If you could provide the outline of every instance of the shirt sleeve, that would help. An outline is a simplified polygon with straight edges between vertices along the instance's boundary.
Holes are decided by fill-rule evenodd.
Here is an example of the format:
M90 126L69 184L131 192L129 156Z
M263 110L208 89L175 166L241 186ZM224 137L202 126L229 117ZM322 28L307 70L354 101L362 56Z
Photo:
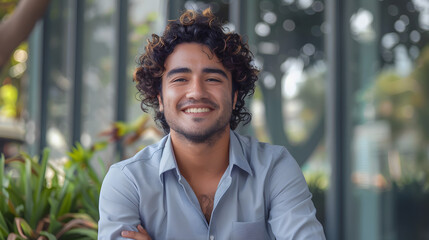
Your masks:
M100 219L98 225L98 239L127 239L121 237L121 231L126 230L137 231L136 225L140 224L139 207L139 196L137 192L135 184L129 179L121 168L113 165L109 170L103 181L100 194L99 207Z
M268 222L275 237L281 240L291 239L295 240L306 239L320 239L324 240L325 236L321 225L315 216L316 210L311 199L312 196L308 188L301 170L296 162L285 148L273 164L271 178L269 183L270 195L270 209Z

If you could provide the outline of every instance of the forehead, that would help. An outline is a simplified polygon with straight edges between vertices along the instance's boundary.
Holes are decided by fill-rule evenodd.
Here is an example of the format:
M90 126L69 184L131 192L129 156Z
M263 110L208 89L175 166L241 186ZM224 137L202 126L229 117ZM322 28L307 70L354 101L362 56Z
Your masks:
M196 70L207 66L221 68L222 70L226 70L222 63L212 51L205 45L197 43L181 43L176 46L174 50L167 58L164 64L166 70L179 67L186 67L191 69Z

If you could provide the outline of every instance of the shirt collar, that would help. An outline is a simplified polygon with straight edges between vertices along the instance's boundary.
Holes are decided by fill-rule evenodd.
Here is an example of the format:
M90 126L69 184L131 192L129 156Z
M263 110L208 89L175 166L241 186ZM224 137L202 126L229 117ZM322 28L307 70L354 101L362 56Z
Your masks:
M244 148L239 138L238 134L231 130L230 135L229 163L231 170L234 165L240 168L248 173L248 174L253 175L253 174L248 161L244 154ZM167 135L166 138L160 162L159 170L159 174L161 182L163 182L162 174L166 172L175 169L178 176L180 179L180 174L178 169L173 150L170 135Z
M230 133L230 143L229 158L230 162L229 164L232 168L233 164L245 171L252 176L253 176L253 174L251 168L247 159L245 156L245 149L243 145L242 141L240 141L239 136L238 134L231 130Z
M171 137L169 133L166 137L166 138L160 161L159 172L160 179L163 184L163 179L162 177L163 173L175 169L179 177L180 176L175 158L171 141Z

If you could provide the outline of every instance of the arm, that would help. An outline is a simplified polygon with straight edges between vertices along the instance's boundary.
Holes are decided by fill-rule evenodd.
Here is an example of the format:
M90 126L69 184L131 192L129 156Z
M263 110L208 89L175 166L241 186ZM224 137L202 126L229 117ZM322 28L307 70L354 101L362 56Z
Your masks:
M121 239L121 232L125 230L138 232L137 226L142 223L141 222L139 211L139 201L140 197L137 192L135 184L131 181L119 167L112 166L106 176L103 182L100 194L99 206L100 218L99 222L98 239Z
M311 194L300 169L298 165L291 155L285 150L274 164L272 171L270 182L270 211L268 221L271 227L273 233L277 239L325 239L323 228L316 218L315 214L316 210L311 200Z

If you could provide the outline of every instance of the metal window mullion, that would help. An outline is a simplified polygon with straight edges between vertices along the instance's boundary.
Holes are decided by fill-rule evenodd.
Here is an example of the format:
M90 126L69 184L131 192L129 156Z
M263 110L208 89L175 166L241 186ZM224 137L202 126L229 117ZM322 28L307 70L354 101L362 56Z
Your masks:
M68 46L71 51L66 54L69 56L68 67L71 71L70 75L72 83L71 104L72 104L70 118L71 124L71 144L74 145L75 143L80 141L82 126L82 103L83 59L83 45L84 23L84 0L71 1L72 15L70 30L70 41Z
M40 97L40 109L38 125L39 132L38 141L38 154L42 153L47 144L46 136L47 134L48 107L49 89L49 66L50 64L49 43L51 31L51 25L50 14L52 7L51 3L45 15L44 14L43 23L43 29L41 59L40 85L39 95Z
M129 0L117 0L116 3L117 8L115 23L116 40L115 55L115 73L116 91L115 121L126 121L126 112L127 104L126 99L127 81L128 81L126 72L127 68L128 31L128 10ZM119 142L116 147L116 150L121 159L123 150L121 148L121 143Z
M346 66L345 31L347 26L346 13L345 9L346 5L346 1L340 0L327 0L326 9L326 20L329 27L329 31L326 35L326 42L328 69L328 75L326 101L326 131L326 137L328 153L331 160L331 169L330 186L327 193L326 210L326 227L327 239L336 240L344 239L345 234L344 213L345 183L347 177L345 163L347 156L348 141L347 136L347 91Z
M29 44L29 53L30 59L29 64L28 95L27 101L28 111L28 121L26 129L27 135L31 140L27 142L28 153L32 156L38 155L40 149L44 146L40 146L41 126L41 121L42 119L40 115L41 111L41 98L42 90L41 85L43 61L44 31L44 27L47 17L44 17L43 21L37 23L30 37Z
M242 4L241 0L230 0L229 3L229 18L228 22L232 23L235 27L236 31L240 33L242 32L241 25L241 18L240 9L242 5Z

